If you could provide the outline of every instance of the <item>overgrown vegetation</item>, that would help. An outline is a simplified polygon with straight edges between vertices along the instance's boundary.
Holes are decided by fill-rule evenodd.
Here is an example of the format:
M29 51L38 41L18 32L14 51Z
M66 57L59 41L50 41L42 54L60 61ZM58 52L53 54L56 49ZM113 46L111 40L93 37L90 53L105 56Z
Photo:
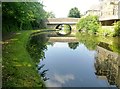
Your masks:
M115 34L116 36L120 36L120 21L119 21L115 23L114 22L114 26Z
M108 27L104 28L100 27L98 30L98 35L103 36L115 36L115 33L114 28L106 28Z
M99 30L100 25L98 21L98 17L96 16L92 16L88 15L90 16L83 17L80 19L76 26L79 31L90 33L94 34L97 33L98 28Z
M76 27L79 31L80 32L84 32L90 34L96 34L100 36L120 36L120 21L117 21L116 24L115 22L113 27L109 27L105 26L107 27L102 27L98 20L98 17L96 16L88 15L90 16L82 17L76 25Z
M106 26L105 28L101 27L98 29L98 35L106 36L110 36L115 37L116 36L120 36L120 21L118 21L114 23L113 26L114 27L108 27Z
M2 69L3 76L2 81L2 86L5 87L44 87L44 83L42 81L40 76L37 72L36 66L36 62L31 58L27 50L26 49L26 45L29 39L30 34L31 34L36 31L30 30L28 31L19 31L15 36L8 40L4 42L2 50L3 54L2 59L3 60L2 63L3 68Z
M41 28L45 28L44 19L48 17L49 17L50 13L49 16L46 11L43 8L43 4L39 2L3 2L2 5L2 24L3 33L16 31L17 30L28 30Z

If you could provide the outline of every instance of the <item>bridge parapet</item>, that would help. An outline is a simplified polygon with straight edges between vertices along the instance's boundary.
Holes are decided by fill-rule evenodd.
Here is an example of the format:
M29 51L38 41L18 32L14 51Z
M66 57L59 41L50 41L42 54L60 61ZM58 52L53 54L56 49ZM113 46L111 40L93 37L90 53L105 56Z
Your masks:
M76 24L78 22L79 18L49 18L46 20L46 24Z
M48 20L47 18L45 22L48 29L49 28L53 29L51 28L55 29L57 25L62 24L69 24L70 25L72 29L76 29L76 24L79 20L81 18L48 18Z

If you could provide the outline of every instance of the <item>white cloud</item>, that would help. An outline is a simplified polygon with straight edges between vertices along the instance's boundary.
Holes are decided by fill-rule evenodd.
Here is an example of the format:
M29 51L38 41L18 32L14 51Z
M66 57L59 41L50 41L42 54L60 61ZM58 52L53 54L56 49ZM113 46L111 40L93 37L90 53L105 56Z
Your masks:
M64 48L69 46L65 43L62 43L56 42L54 45L55 48Z
M46 86L49 87L62 87L62 84L67 84L65 83L71 80L74 80L75 79L74 75L70 74L62 75L58 74L54 74L52 78L50 79L52 80L47 81Z
M55 74L54 77L55 80L61 84L65 84L66 82L70 80L74 80L74 76L71 74L65 75L61 75Z
M47 7L43 8L47 11L50 11L54 12L55 16L58 17L67 17L68 14L70 9L74 7L76 7L82 12L80 13L84 13L87 9L88 10L90 6L99 2L99 0L43 0L43 4Z

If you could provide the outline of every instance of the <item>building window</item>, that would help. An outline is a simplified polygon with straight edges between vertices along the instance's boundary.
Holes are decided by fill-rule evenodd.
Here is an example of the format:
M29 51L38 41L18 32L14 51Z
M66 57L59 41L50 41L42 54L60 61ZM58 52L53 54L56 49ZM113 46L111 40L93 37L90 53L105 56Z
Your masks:
M113 8L113 15L115 15L115 8Z

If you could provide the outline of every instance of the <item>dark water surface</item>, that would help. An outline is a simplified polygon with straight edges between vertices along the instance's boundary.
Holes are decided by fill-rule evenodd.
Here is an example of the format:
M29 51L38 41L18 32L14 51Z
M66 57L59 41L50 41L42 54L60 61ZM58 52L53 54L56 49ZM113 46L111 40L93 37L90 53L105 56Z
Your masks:
M43 75L43 80L45 80L45 83L47 87L115 87L120 88L120 55L119 57L120 48L118 38L115 40L106 38L105 39L101 38L86 36L77 35L75 39L77 39L75 41L71 40L74 38L70 39L66 39L66 41L63 37L61 38L56 38L55 40L47 39L46 41L44 35L41 34L41 36L33 37L32 45L38 50L36 51L31 53L32 56L35 56L35 58L39 58L42 59L38 64L39 73L42 77ZM43 54L41 55L37 56L39 55L37 54ZM62 38L63 40L63 41L61 40ZM36 46L34 45L37 44Z

